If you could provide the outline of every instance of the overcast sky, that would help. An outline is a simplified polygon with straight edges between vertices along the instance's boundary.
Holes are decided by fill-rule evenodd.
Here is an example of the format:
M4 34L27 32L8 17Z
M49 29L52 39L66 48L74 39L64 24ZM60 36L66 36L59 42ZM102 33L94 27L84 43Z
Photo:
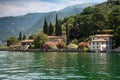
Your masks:
M39 12L43 12L56 11L64 8L71 5L86 3L99 3L107 1L105 0L0 0L0 17L8 16L12 16L23 15L29 13Z

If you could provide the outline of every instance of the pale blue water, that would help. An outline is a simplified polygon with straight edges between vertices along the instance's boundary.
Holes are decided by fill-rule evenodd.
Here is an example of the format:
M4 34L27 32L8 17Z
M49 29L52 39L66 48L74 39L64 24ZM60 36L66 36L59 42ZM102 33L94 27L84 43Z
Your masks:
M67 52L52 52L48 53L42 52L14 52L0 51L0 80L120 80L120 54L112 53L113 54L109 53L85 53L71 52L65 53Z

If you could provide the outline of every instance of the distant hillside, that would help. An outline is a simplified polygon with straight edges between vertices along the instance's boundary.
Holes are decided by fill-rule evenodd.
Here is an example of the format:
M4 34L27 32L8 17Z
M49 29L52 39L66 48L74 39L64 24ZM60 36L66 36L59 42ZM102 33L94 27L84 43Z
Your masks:
M25 31L32 27L39 19L49 14L50 13L30 13L22 16L12 17L6 17L0 18L0 40L5 40L11 36L17 36L21 30L23 33Z
M68 7L59 11L55 11L46 13L30 13L25 15L14 17L4 17L0 18L0 40L5 40L11 36L17 36L19 33L20 32L27 34L34 33L38 32L43 26L43 20L46 16L47 21L50 22L55 23L55 15L58 14L60 19L62 19L69 16L76 14L78 14L85 8L89 6L96 5L92 3L87 4L89 3L85 4L81 4Z

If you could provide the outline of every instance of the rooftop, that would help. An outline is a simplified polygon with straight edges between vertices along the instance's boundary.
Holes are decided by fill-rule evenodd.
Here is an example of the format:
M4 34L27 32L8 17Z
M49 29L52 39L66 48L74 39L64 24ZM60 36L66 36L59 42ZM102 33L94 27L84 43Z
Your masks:
M33 42L35 40L31 39L27 39L27 40L20 41L23 42Z
M15 44L17 45L11 45L8 47L20 47L22 45L17 44L19 45Z
M47 41L49 42L45 42L44 45L57 45L58 43L59 42L55 42Z
M95 42L107 42L109 40L101 39L98 39L94 40L91 41Z
M63 37L59 36L48 36L49 39L53 38L57 38L61 39Z
M82 46L87 46L88 44L88 42L80 42L79 45Z
M113 35L109 34L100 34L92 36L93 37L113 37Z

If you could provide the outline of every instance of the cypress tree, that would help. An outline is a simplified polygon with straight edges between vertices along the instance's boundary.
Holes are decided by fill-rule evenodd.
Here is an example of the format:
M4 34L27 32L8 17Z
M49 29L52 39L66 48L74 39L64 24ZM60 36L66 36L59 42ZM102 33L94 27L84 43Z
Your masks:
M73 27L77 27L76 21L73 22Z
M49 35L53 35L54 31L54 28L52 23L50 21L49 30Z
M18 39L19 40L21 41L22 39L22 35L20 31Z
M61 22L59 22L59 36L63 35L62 34L62 29Z
M58 16L56 14L56 18L55 31L55 35L58 36L62 35L62 26L61 28L60 24L58 20Z
M66 23L66 45L68 45L68 40L69 32L68 23Z
M26 38L26 36L24 34L22 39L25 40Z
M46 17L44 20L43 32L46 34L49 34L49 29L48 24L46 20Z
M59 34L59 29L58 26L59 28L58 21L58 17L56 13L56 19L55 30L55 35L58 36Z

